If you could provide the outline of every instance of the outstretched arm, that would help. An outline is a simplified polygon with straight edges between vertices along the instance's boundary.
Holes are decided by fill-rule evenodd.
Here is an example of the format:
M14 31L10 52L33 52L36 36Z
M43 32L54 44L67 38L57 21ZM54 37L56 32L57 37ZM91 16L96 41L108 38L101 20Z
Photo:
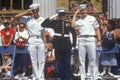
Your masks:
M21 17L22 16L28 14L31 10L32 12L32 9L28 9L28 10L20 13L11 18L11 21L13 21Z

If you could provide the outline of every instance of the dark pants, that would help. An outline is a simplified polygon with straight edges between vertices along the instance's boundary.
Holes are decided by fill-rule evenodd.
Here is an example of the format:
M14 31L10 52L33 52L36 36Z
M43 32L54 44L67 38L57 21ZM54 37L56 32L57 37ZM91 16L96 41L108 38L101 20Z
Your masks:
M19 74L25 72L26 72L26 75L30 74L25 71L29 68L30 63L31 65L30 56L27 54L17 54L15 60L15 67L16 71L15 69L15 74Z
M71 51L69 50L70 51L60 50L55 50L55 54L57 62L58 62L58 66L60 74L60 76L61 80L71 80L71 68L70 64L71 58Z

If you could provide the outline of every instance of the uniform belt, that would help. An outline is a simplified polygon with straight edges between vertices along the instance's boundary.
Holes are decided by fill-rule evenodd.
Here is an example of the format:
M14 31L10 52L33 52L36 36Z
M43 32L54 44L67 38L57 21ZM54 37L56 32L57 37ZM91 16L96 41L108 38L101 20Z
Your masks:
M78 37L84 37L85 38L92 37L96 37L96 35L81 35Z
M30 35L29 37L41 38L41 36L39 35Z
M56 33L53 35L61 37L63 35L59 33ZM64 34L64 37L70 37L70 35L68 34Z

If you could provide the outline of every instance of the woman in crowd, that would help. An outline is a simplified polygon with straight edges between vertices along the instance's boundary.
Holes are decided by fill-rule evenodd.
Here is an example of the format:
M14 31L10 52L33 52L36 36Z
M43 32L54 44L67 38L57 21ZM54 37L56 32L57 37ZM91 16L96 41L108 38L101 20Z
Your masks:
M10 23L8 21L4 23L4 26L5 28L1 30L2 42L3 47L7 47L12 44L12 43L14 36L14 30L11 26L10 28Z
M117 66L117 62L116 57L114 53L102 53L100 56L100 62L103 67L103 71L100 75L102 76L106 76L107 73L108 75L114 77L116 76L112 73L111 72L112 66ZM111 20L110 19L108 23L104 23L103 26L102 38L103 42L103 47L105 48L102 48L106 50L110 50L114 47L115 41L114 43L114 38L113 33L114 35L114 28L113 30L114 26L111 24Z
M20 48L25 47L26 44L29 36L28 33L28 32L25 28L25 23L19 23L19 31L15 33L15 37L14 41L15 41L17 47Z

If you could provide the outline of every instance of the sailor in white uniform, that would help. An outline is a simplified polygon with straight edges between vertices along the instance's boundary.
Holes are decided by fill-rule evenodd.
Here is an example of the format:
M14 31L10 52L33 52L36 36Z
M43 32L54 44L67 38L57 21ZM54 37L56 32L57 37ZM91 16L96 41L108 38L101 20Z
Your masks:
M73 27L78 27L79 33L80 33L78 39L78 48L79 56L80 64L80 68L81 80L85 80L86 75L85 70L85 66L86 52L88 55L89 65L90 73L90 77L91 79L89 80L96 80L97 76L96 75L96 41L98 41L97 44L97 46L100 46L101 44L101 38L99 30L99 25L95 17L91 16L87 14L86 4L82 4L78 7L80 7L80 9L78 9L75 13L73 17L72 24ZM79 12L81 13L80 16L80 17L76 22L76 17Z
M32 15L34 16L30 17L24 17L23 21L24 20L25 20L24 23L25 21L27 25L27 29L29 34L28 44L28 48L32 64L33 74L33 79L31 80L44 80L44 74L43 76L44 72L45 56L45 51L44 53L45 49L44 43L43 41L43 37L42 39L43 35L42 36L43 26L42 28L41 24L44 20L44 18L42 18L39 14L39 6L41 5L37 4L33 3L35 4L30 5L30 9L29 9L26 11L19 14L14 17L14 19L18 18L24 15L30 13L28 12L32 11Z

